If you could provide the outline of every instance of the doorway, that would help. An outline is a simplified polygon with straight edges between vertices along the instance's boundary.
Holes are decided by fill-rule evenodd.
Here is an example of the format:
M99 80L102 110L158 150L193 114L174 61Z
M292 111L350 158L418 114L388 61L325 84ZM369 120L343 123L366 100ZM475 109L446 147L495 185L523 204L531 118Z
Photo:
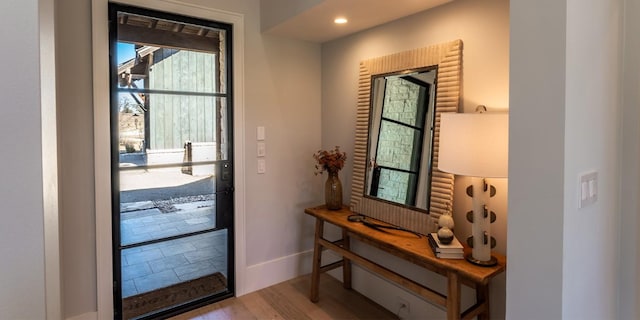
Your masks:
M109 4L110 56L111 142L114 297L115 318L132 319L161 318L235 295L233 226L234 206L232 84L232 27L227 24L116 4Z

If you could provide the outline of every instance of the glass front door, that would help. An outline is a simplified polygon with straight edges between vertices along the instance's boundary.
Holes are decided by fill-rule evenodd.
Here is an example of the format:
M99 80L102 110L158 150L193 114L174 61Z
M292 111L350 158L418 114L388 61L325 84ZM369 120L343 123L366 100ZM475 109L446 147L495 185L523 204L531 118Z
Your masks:
M126 319L165 317L213 301L234 295L233 252L233 197L234 191L233 162L231 74L231 29L229 25L120 5L110 4L111 106L113 209L114 304L116 317Z

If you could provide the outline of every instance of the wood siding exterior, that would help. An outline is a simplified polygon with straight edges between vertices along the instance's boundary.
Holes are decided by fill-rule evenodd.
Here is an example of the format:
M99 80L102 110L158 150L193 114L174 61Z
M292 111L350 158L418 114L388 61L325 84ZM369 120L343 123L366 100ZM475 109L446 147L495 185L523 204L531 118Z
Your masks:
M216 103L217 97L196 95L160 94L150 94L149 100L150 128L150 139L148 147L152 149L174 149L183 148L186 141L197 142L214 142L216 135L215 121ZM161 49L154 53L153 62L149 71L149 87L154 90L163 90L204 93L215 93L218 86L215 82L217 61L218 55L210 53Z

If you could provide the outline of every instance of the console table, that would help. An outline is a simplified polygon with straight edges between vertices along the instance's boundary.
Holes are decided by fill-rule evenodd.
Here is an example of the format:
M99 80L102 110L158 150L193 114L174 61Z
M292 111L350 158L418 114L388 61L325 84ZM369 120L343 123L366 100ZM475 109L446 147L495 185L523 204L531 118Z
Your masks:
M319 274L343 266L343 286L347 289L351 289L351 266L352 262L389 280L410 290L428 301L445 308L447 313L447 319L470 319L476 316L480 319L489 319L489 282L493 277L505 271L506 266L506 257L495 254L499 264L492 267L483 267L474 265L463 259L441 259L435 257L428 243L426 236L419 238L411 233L387 229L379 230L368 227L359 222L349 222L347 217L353 214L347 207L340 210L328 210L324 205L305 209L305 213L316 218L314 248L311 284L310 300L316 303L319 299ZM361 256L350 250L350 239L355 239L434 272L447 278L447 291L446 295L424 286L395 272ZM465 285L475 290L476 294L476 303L465 311L461 312L461 285ZM330 241L324 238L324 228L325 222L339 227L342 231L342 239L335 241ZM341 255L342 260L323 266L321 261L323 249L329 249ZM376 223L385 224L384 222L375 220ZM468 254L470 248L464 248Z

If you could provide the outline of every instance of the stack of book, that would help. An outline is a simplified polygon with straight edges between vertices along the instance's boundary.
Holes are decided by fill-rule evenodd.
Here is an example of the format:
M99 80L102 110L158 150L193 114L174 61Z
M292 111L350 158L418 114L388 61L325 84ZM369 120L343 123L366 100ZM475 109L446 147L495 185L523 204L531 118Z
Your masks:
M448 244L442 244L438 238L437 233L431 233L427 235L430 246L434 253L436 257L440 258L449 259L463 259L464 257L462 244L454 237L452 242Z

